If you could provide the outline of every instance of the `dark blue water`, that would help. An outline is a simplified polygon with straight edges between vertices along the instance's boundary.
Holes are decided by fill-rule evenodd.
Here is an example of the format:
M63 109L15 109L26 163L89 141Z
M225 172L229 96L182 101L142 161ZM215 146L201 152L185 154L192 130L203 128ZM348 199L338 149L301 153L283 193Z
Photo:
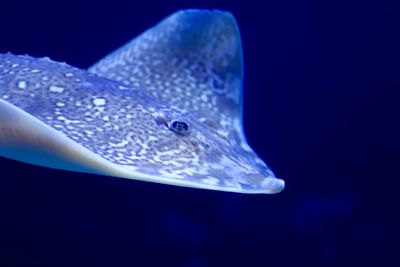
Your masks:
M394 266L399 264L398 255L400 237L399 200L399 99L395 95L400 88L399 21L400 7L396 1L294 1L219 1L113 1L54 1L50 3L11 1L2 1L0 8L0 51L49 57L85 68L166 16L182 8L217 8L232 11L237 18L242 34L245 59L245 128L250 143L278 176L286 180L287 188L279 195L246 195L198 190L46 169L1 159L0 190L0 266L175 266L190 267L225 266L362 266L368 263L378 266Z

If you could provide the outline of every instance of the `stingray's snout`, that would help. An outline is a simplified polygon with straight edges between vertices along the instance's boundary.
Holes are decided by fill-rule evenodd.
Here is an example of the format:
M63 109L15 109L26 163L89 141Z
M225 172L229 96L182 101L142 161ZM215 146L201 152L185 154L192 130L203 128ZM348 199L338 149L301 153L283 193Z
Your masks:
M275 178L268 178L264 180L262 185L265 189L265 193L270 194L278 193L282 191L285 187L285 181L281 179Z

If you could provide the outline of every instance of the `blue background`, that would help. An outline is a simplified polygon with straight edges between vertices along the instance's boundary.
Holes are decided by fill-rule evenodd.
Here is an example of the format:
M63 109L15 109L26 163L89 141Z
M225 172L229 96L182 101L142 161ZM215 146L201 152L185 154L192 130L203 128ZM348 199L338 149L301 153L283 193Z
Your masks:
M1 0L0 5L0 52L46 56L78 67L85 68L175 11L185 8L211 8L231 11L237 19L242 35L245 60L244 125L250 144L280 177L285 179L287 186L282 193L275 195L247 195L199 190L41 168L0 158L0 267L17 266L183 266L187 267L226 266L358 266L369 264L377 266L400 266L398 258L400 236L399 203L399 98L395 96L400 87L399 19L400 7L397 1L299 1L293 0L271 1L153 1L78 1L26 2Z

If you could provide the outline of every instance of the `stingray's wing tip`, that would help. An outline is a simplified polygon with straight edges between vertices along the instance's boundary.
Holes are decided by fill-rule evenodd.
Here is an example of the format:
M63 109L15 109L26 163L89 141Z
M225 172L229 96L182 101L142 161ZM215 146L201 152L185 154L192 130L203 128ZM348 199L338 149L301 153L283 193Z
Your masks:
M281 192L285 187L285 181L281 179L275 178L267 178L263 183L264 193L269 194L273 194Z
M253 184L247 184L239 183L238 187L232 190L230 190L231 188L227 190L221 190L223 191L231 191L239 193L252 194L273 194L280 193L285 187L285 182L284 180L273 177L267 177L269 178L264 178L261 183Z

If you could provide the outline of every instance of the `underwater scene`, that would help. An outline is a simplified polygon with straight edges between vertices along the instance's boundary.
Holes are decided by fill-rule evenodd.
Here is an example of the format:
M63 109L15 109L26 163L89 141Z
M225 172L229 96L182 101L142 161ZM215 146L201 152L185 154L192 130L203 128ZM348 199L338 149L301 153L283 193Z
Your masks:
M400 3L393 1L284 1L170 0L126 1L17 1L1 0L0 8L0 168L0 267L35 266L154 266L183 267L244 266L399 266L400 220L398 193L399 178L399 99L396 94L400 87L400 40L398 32Z

